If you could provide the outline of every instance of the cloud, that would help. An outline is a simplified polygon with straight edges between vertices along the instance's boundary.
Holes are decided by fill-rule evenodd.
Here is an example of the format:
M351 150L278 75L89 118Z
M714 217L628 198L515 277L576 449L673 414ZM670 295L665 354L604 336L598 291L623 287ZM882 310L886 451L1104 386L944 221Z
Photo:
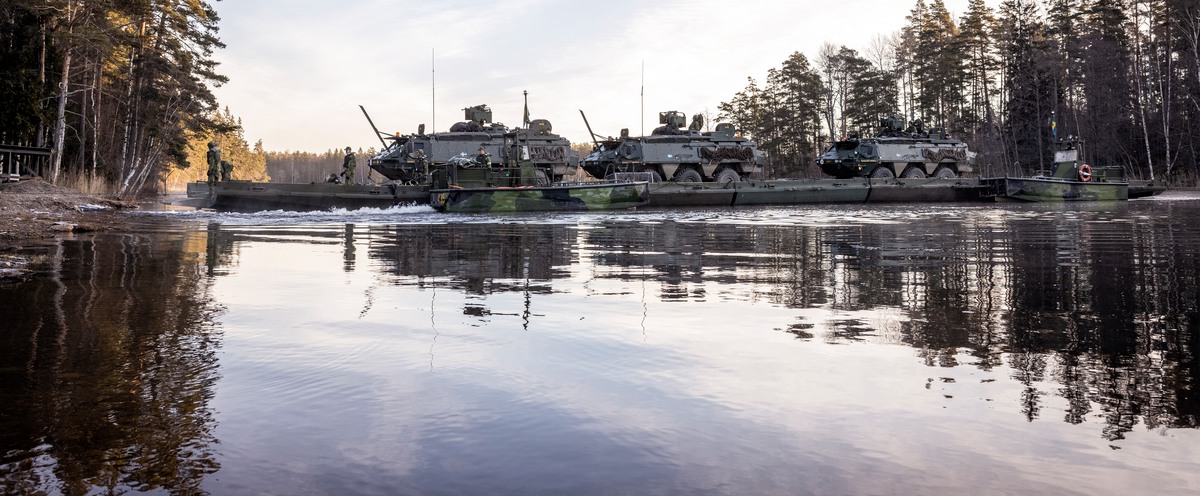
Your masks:
M811 55L826 41L864 50L872 37L898 30L912 6L908 1L846 0L833 9L825 2L716 1L704 0L615 1L587 6L563 0L520 0L500 3L469 1L422 2L305 0L297 2L220 2L221 35L228 47L216 55L231 82L216 91L221 103L243 119L248 139L263 139L266 149L320 151L334 147L379 145L357 106L365 105L382 132L412 132L423 122L429 130L444 130L462 118L461 108L482 103L490 104L498 121L519 126L525 90L534 116L551 119L557 132L576 142L590 140L578 110L583 109L597 134L615 134L623 127L636 132L656 126L658 111L677 110L690 114L716 110L717 105L745 87L747 76L760 80L796 50ZM967 0L946 1L956 15L965 10Z

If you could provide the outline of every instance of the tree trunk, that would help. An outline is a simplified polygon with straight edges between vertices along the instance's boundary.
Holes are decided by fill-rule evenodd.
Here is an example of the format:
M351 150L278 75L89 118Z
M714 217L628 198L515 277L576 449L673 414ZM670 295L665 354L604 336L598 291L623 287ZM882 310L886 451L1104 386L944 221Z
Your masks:
M66 126L65 117L69 86L69 77L72 55L72 50L68 47L64 53L62 75L59 84L59 95L54 132L51 171L51 183L57 183L62 161Z
M101 100L103 97L103 83L101 58L97 57L95 64L95 71L94 90L91 95L91 99L93 120L92 126L91 175L94 180L97 176L97 172L99 160L98 151L100 146L99 131L101 104Z
M41 26L41 45L39 55L39 81L40 87L44 88L46 81L46 58L48 38L44 21ZM35 146L42 147L45 145L45 132L43 119L38 119L38 126L35 139Z
M80 108L79 116L79 126L76 131L80 142L80 149L76 161L75 169L81 173L86 170L85 163L87 143L86 132L88 124L88 113L89 107L86 102L89 95L87 93L91 90L86 90L81 97L79 108ZM80 77L86 77L87 62L86 55L80 66L84 68L84 73Z
M1152 147L1150 141L1146 110L1148 96L1146 87L1149 83L1146 81L1144 43L1140 32L1134 32L1134 67L1130 75L1134 78L1136 104L1142 132L1150 180L1154 180L1154 173L1152 153ZM1140 19L1134 18L1138 25L1140 25ZM1134 12L1136 17L1138 10L1135 6Z

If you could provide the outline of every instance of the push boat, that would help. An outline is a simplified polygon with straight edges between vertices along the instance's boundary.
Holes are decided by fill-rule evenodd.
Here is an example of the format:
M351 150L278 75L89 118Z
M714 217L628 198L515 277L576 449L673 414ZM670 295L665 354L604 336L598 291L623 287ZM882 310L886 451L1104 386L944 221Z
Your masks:
M1019 178L1010 177L992 178L981 178L980 182L987 194L1002 199L1029 202L1107 201L1129 200L1130 196L1130 182L1125 178L1123 169L1119 167L1092 167L1082 161L1083 140L1069 138L1056 141L1053 172L1049 176L1041 175Z

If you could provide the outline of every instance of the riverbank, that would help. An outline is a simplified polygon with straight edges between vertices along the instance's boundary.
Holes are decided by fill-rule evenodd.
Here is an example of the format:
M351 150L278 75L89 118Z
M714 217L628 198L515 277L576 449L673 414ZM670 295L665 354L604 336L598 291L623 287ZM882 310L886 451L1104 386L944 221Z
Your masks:
M35 179L12 183L0 183L0 278L18 277L26 273L30 265L36 262L28 257L12 253L17 248L64 233L102 231L118 229L128 226L128 222L122 213L138 207L134 203L91 195L69 188L55 185L40 179Z

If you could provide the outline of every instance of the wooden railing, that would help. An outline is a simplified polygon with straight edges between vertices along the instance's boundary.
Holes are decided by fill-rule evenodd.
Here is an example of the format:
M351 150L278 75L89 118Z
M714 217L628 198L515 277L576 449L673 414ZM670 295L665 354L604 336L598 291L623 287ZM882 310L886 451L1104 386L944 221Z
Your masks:
M0 180L11 180L20 178L39 177L45 177L49 169L51 149L45 148L4 144L0 143Z

